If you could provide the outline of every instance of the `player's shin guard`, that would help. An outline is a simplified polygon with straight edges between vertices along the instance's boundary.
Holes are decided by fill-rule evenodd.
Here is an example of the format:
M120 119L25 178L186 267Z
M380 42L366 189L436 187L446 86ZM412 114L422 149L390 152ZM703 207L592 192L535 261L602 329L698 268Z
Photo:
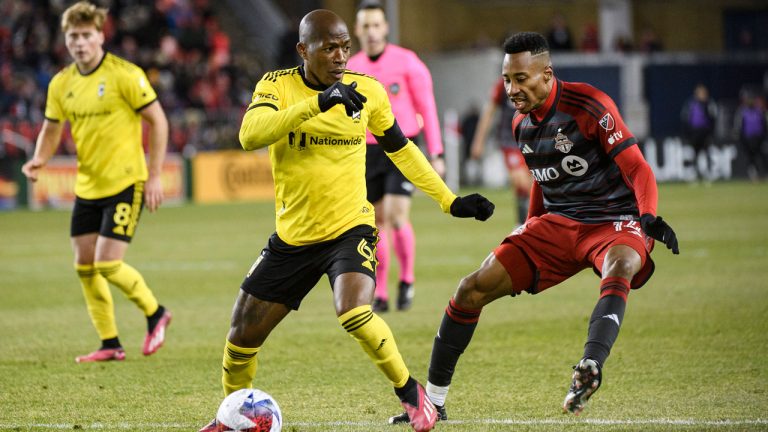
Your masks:
M130 300L134 303L144 312L145 316L149 316L155 313L158 308L158 303L155 297L146 284L143 277L136 269L122 261L107 261L97 262L94 264L97 270L111 283L118 287L126 296Z
M339 322L349 335L357 341L375 364L393 384L397 388L403 387L409 379L409 372L399 352L393 335L389 327L384 320L372 312L370 305L364 305L355 308L338 317Z
M434 340L429 370L429 384L440 387L448 387L451 381L459 358L469 344L479 320L481 310L474 310L464 309L456 305L452 297L447 307L437 335ZM439 401L435 402L442 405Z
M94 326L99 336L102 341L112 339L117 337L118 333L115 320L113 300L107 281L95 268L92 264L76 264L75 267L80 280L89 315Z
M618 335L621 323L622 323L626 306L627 295L630 290L630 284L627 279L615 277L609 277L602 280L600 298L592 313L588 333L588 338L584 350L584 358L589 358L598 362L600 366L603 366Z
M410 284L414 282L415 277L414 273L415 253L415 235L411 222L406 222L405 224L393 229L393 248L400 264L400 280Z
M230 394L238 390L252 387L252 383L256 373L258 362L256 356L261 347L253 348L245 348L237 346L227 340L225 346L222 364L222 385L225 396Z

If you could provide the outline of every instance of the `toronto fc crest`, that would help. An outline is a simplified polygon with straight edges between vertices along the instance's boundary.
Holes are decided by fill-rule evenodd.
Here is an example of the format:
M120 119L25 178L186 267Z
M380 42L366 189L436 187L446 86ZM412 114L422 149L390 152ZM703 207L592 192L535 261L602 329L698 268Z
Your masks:
M558 128L558 132L555 138L555 148L560 151L564 153L568 153L574 145L572 141L570 141L566 135L562 133L560 128Z

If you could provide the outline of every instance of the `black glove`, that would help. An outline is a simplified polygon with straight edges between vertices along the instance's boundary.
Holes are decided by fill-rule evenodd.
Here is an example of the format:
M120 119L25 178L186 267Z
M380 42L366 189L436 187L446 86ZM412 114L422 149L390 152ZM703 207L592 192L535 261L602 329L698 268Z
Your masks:
M474 193L464 197L457 197L452 203L450 207L450 214L455 217L465 218L469 217L473 217L478 220L484 221L491 217L495 208L494 204L480 194Z
M660 216L655 217L647 213L640 216L640 223L644 232L651 237L665 244L667 248L672 250L673 254L679 254L678 240L675 233L672 229Z
M364 103L368 99L356 90L357 83L353 81L350 85L346 85L339 81L329 87L324 91L318 95L318 101L321 112L325 112L337 104L342 103L345 107L347 116L351 117L355 111L361 111Z

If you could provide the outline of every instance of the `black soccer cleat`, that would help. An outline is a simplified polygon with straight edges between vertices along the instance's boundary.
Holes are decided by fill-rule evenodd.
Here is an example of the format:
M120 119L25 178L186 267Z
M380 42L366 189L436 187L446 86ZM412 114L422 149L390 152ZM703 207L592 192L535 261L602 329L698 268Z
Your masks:
M400 414L390 417L388 421L389 424L410 424L410 419L406 411ZM446 411L445 406L434 405L437 410L437 421L444 421L448 420Z
M585 358L572 368L574 369L571 385L563 403L563 411L572 413L578 416L583 410L588 400L598 389L602 382L602 374L600 365L594 360Z
M408 310L412 306L415 290L412 283L407 283L402 280L399 285L397 304L398 310L403 311Z
M388 300L383 299L378 297L376 297L373 302L372 305L372 310L375 312L380 312L380 313L389 311L389 307Z

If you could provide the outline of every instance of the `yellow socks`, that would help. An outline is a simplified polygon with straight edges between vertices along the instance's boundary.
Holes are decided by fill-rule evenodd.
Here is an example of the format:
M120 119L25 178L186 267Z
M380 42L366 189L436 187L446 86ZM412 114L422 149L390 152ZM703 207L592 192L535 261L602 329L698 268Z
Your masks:
M245 348L237 346L226 340L222 366L222 384L225 396L244 388L248 388L252 387L252 382L255 376L258 362L256 356L260 348Z
M95 269L108 281L123 291L127 298L133 302L144 312L145 316L149 316L158 310L158 302L151 291L146 284L141 274L134 268L122 261L110 261L94 262Z
M76 264L75 267L80 280L88 311L94 326L101 340L115 338L118 334L115 319L113 301L109 287L106 279L97 271L93 265L86 265Z
M338 317L339 322L349 334L358 342L374 363L392 383L397 388L402 388L409 379L409 372L400 354L391 331L386 322L372 312L370 304L354 308Z

